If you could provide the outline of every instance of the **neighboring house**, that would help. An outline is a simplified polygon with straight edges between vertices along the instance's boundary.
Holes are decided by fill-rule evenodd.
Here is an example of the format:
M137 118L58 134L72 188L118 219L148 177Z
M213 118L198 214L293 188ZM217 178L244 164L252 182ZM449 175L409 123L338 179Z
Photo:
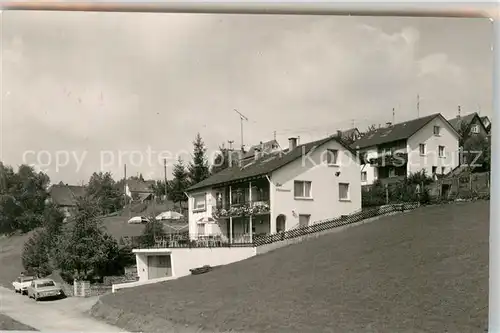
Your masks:
M252 242L254 237L288 230L300 226L310 225L317 221L349 214L361 209L360 165L355 152L346 145L336 135L324 139L297 146L297 138L289 138L289 149L266 155L256 151L252 162L242 167L237 166L226 169L191 187L186 191L189 198L189 231L191 239L197 239L203 236L219 236L231 242Z
M347 130L341 131L343 139L348 142L356 141L356 140L360 139L361 135L360 130L359 132L358 128L352 128Z
M49 201L53 203L63 211L66 217L69 217L73 215L76 209L78 199L85 195L85 186L70 185L62 183L51 186L48 191L49 193Z
M428 116L396 124L390 124L386 127L380 128L354 142L351 147L359 152L361 164L361 179L362 185L372 185L376 179L388 183L399 180L410 174L424 170L429 175L446 174L459 165L459 134L440 113Z
M155 180L147 181L143 181L136 179L131 178L126 181L125 190L126 195L130 197L135 201L141 201L141 202L152 199L154 193L153 188L154 183L155 185Z
M491 128L491 122L489 118L490 117L484 116L482 118L481 116L481 121L486 129L488 134L490 134Z
M459 134L463 136L470 137L475 135L488 136L488 131L483 121L476 112L463 116L458 116L454 118L447 120Z
M240 166L246 165L254 161L255 154L268 155L281 151L281 148L277 140L271 140L263 143L262 141L257 145L255 145L250 148L248 152L242 154L240 161Z

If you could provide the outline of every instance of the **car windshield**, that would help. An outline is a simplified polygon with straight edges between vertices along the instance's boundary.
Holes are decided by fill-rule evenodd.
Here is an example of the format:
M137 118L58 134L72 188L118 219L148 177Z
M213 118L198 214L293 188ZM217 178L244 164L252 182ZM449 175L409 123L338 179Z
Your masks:
M45 282L39 283L37 284L37 288L49 287L54 286L55 286L54 282L52 281L47 281Z
M26 282L31 281L35 278L31 277L23 277L19 280L21 280L21 282Z

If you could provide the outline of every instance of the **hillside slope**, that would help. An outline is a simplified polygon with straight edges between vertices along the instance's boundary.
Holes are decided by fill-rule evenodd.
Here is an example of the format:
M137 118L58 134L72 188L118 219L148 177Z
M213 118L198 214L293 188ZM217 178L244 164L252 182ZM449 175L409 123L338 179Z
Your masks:
M104 296L93 310L93 314L130 331L163 332L168 327L174 327L180 332L195 332L199 326L207 332L235 331L243 332L481 332L486 328L488 309L488 250L489 202L483 201L421 208L405 214L382 218L376 222L352 228L216 269L206 274L187 277L172 281L123 290L116 294Z
M15 235L10 237L4 236L0 236L0 285L10 288L12 281L19 276L20 272L24 271L22 264L21 257L24 244L31 234L31 233L21 235Z

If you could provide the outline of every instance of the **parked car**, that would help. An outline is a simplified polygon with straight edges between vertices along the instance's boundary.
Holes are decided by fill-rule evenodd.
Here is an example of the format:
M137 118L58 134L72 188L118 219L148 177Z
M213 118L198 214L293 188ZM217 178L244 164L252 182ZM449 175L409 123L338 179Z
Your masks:
M145 224L151 221L146 217L142 216L135 216L128 220L128 223L131 224Z
M27 294L27 290L31 283L35 278L34 276L24 276L22 275L17 278L12 284L16 293L21 293L19 294L25 295Z
M32 281L30 285L27 289L28 296L36 301L41 299L52 298L56 298L65 297L64 293L62 289L54 280L50 279L38 279Z

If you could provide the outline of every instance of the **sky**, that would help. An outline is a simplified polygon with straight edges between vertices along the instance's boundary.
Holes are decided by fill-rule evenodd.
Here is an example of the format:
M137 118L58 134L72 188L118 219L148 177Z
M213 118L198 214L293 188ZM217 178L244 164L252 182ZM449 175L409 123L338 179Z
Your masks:
M438 112L449 118L454 117L460 104L462 114L478 111L492 117L492 22L484 19L246 15L58 12L5 12L1 13L1 139L0 161L15 167L23 163L30 164L49 175L54 183L61 181L72 184L86 183L93 172L110 171L116 179L123 178L126 163L128 176L142 173L145 178L163 179L163 160L167 158L167 175L171 177L172 165L178 156L187 162L191 160L192 142L198 132L207 146L209 158L223 144L233 141L233 148L241 145L240 119L235 108L249 119L243 122L243 143L247 146L276 138L285 147L290 136L298 136L301 143L321 138L353 125L364 131L370 124L384 124L389 121L399 122ZM417 113L417 94L421 102Z

